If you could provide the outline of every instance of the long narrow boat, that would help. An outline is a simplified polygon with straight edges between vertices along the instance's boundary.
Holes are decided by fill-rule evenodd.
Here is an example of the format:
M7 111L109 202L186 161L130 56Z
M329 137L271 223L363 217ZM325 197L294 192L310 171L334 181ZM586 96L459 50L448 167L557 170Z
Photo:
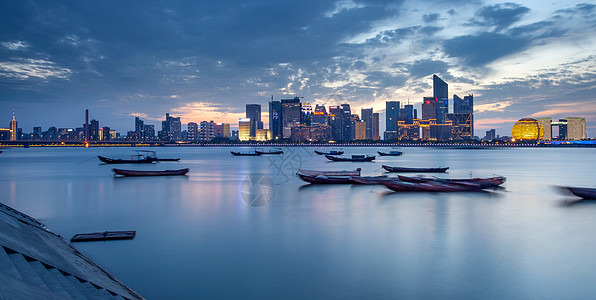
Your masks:
M361 172L361 168L357 168L356 170L350 171L343 170L341 171L326 171L310 170L298 169L298 173L311 176L323 175L326 176L360 176Z
M103 232L89 233L81 234L77 234L71 238L70 242L94 241L117 240L128 239L132 239L136 236L136 231L107 231Z
M298 176L303 180L310 183L315 184L351 184L350 177L346 176L328 176L320 175L314 176L298 173Z
M340 155L344 154L344 151L338 150L331 150L327 152L320 151L316 150L314 150L315 153L319 155Z
M575 195L582 198L587 199L596 199L596 188L592 188L574 187L563 187L566 188L570 192Z
M179 158L156 158L156 161L178 161L181 159Z
M190 170L187 168L176 170L151 171L128 170L122 169L118 169L114 168L113 171L116 175L129 176L167 176L184 175Z
M119 164L148 163L152 163L156 162L156 158L142 155L136 155L137 159L114 159L101 156L98 155L98 158L103 162L107 164Z
M277 150L265 151L255 150L255 153L257 153L261 155L276 154L282 154L285 153L281 150Z
M383 184L380 182L384 181L388 181L397 180L395 177L391 178L385 175L380 175L382 176L354 176L350 177L350 181L354 184L369 185L374 185Z
M475 192L482 191L480 185L471 183L461 184L447 184L435 182L420 182L416 183L412 182L396 181L381 181L381 183L391 190L398 192Z
M381 156L400 156L404 153L403 152L396 150L390 150L389 152L385 152L377 151L377 153Z
M431 178L427 177L407 177L409 176L398 175L399 180L409 182L428 182L430 181L448 183L453 183L460 184L471 183L480 185L483 188L494 188L498 187L506 181L506 178L502 176L498 176L486 178L475 178L455 179L437 178L435 177Z
M325 155L326 158L332 161L339 161L358 162L370 162L374 160L376 156L360 155L353 155L350 157L341 157L329 155Z
M230 151L231 154L235 156L260 156L261 154L262 153L252 152L240 152Z
M385 165L381 166L386 170L390 172L406 172L427 173L442 173L446 172L449 168L450 167L436 168L418 168L398 167L393 167Z

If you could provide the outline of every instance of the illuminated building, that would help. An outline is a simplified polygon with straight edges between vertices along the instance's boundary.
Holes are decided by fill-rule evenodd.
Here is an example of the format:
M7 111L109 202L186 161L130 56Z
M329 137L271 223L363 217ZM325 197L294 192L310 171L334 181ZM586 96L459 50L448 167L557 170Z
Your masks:
M350 106L349 104L341 104L342 112L343 110L342 123L342 128L341 132L342 136L341 140L346 141L352 140L353 139L352 128L352 116Z
M367 139L366 132L366 122L363 120L359 120L361 121L357 121L354 123L355 131L355 135L354 139L357 140L362 140Z
M384 140L394 140L398 138L398 122L400 111L400 101L386 101L386 130L384 134Z
M379 113L373 113L372 120L373 125L372 128L373 132L372 139L374 140L378 140L380 139L379 132Z
M365 123L366 126L365 131L366 139L373 139L373 108L362 108L361 111L361 115L362 119Z
M313 110L311 104L309 103L302 103L301 106L301 119L300 123L305 125L310 126L312 123L313 114Z
M277 139L282 138L282 107L280 101L273 101L273 97L269 104L269 128L271 131L272 139Z
M435 116L437 120L437 124L444 124L445 122L446 115L448 112L448 84L441 79L437 75L433 75L433 96L436 101L435 111L436 110Z
M203 142L205 141L209 141L215 138L215 123L212 121L206 122L208 121L203 121L200 123L199 136L199 140ZM252 125L253 121L249 121Z
M301 105L300 100L297 96L292 99L281 99L282 135L283 138L291 138L291 128L295 126L300 123L301 113Z
M181 140L181 124L180 117L172 117L166 112L166 120L162 122L162 130L158 134L160 140L165 141L177 141Z
M474 135L473 108L473 95L464 96L463 100L455 94L453 95L454 109L454 114L446 114L446 119L452 121L452 139L457 140L466 140L473 139Z
M422 110L422 120L428 120L435 119L436 121L436 98L432 97L423 97Z
M15 117L15 111L13 107L13 113L12 120L10 123L10 140L12 141L16 141L18 138L18 124Z
M257 129L256 132L256 136L255 134L254 140L259 141L266 141L271 140L271 136L270 131L269 129Z
M187 126L187 140L193 142L197 142L199 139L199 128L197 123L193 122L189 122Z
M331 139L330 134L330 126L324 125L313 125L309 126L300 124L292 128L292 135L291 139L295 142L316 141L327 141Z
M536 119L528 118L523 118L515 123L512 129L512 135L513 139L518 140L539 140L543 138L544 134L544 129L540 123Z
M215 137L226 138L230 138L230 124L228 123L215 123L214 130L214 135Z
M544 135L542 139L545 140L552 140L552 127L553 125L552 118L548 117L543 117L545 118L536 118L536 120L540 123L544 130Z
M90 122L89 127L88 125L89 129L88 131L89 133L89 140L92 141L98 141L100 140L99 131L99 121L92 119Z
M238 120L239 129L238 132L238 139L241 141L249 141L250 139L250 119L246 118L244 118Z
M329 108L328 121L328 125L329 125L331 129L330 135L331 133L331 139L337 141L342 139L341 128L342 130L342 121L343 111L341 107L337 106L330 106Z
M406 121L399 121L398 124L399 129L398 136L395 138L402 140L402 139L407 140L418 140L420 137L420 120L416 119L413 119L411 124L407 124Z
M327 125L327 113L326 109L324 105L316 105L313 115L312 120L312 125Z
M263 129L263 124L261 120L261 105L257 104L246 104L246 118L247 118L251 120L250 129L250 136L255 137L256 135L256 130L259 129Z

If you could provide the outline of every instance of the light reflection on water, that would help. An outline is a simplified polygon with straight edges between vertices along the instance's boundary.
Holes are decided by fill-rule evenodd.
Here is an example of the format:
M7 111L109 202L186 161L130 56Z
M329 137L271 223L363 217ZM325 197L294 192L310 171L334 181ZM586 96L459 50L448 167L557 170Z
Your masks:
M379 157L374 163L351 163L331 162L313 153L310 147L284 148L284 156L234 157L228 152L234 148L164 148L151 148L163 157L180 157L181 161L139 166L123 165L118 167L148 170L190 168L189 176L152 178L113 178L110 165L100 164L96 156L127 157L132 153L130 148L54 149L7 149L0 156L2 202L33 216L67 239L77 233L110 230L137 230L135 240L73 244L80 250L148 299L233 298L427 298L590 298L596 291L591 279L596 278L596 239L596 201L571 202L576 199L559 193L552 185L594 186L594 149L513 149L469 150L422 148L402 148L404 155L399 157ZM457 194L415 193L393 193L381 186L307 185L294 175L298 168L344 170L361 168L364 175L383 174L382 164L395 166L450 167L447 177L489 176L497 174L508 177L505 191ZM242 181L250 174L263 174L272 178L274 193L271 204L261 207L249 207L241 196ZM346 154L373 154L376 148L344 148Z

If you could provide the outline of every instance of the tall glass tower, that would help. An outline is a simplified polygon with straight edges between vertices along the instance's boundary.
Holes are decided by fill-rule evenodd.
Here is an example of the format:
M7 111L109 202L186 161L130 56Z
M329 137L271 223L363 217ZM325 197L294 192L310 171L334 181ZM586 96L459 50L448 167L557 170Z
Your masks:
M445 116L448 112L448 84L441 79L437 75L433 75L433 96L436 100L436 114L437 124L445 124Z

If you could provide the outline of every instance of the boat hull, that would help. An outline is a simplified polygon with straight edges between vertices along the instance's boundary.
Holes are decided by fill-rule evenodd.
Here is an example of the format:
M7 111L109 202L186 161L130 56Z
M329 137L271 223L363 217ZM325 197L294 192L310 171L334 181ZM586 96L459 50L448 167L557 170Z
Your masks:
M579 197L586 199L596 199L596 188L592 188L572 187L566 187L567 190L573 194Z
M337 151L323 152L315 150L314 151L315 153L319 155L340 155L344 154L344 151Z
M382 167L386 170L390 172L405 172L426 173L442 173L446 172L449 168L448 167L440 168L416 168L398 167L394 167L383 165Z
M230 151L231 154L235 156L260 156L261 154L256 152L252 153L253 152L240 152Z
M392 153L391 152L389 153L378 151L376 152L381 156L401 156L403 153L402 152Z
M312 184L351 184L350 177L346 176L325 176L321 175L313 176L302 174L299 173L298 176L303 180Z
M434 178L416 177L411 177L400 175L398 175L398 178L403 181L410 182L433 182L431 181L438 182L447 183L464 184L468 183L477 184L484 188L497 188L506 181L505 177L500 176L485 178L477 178L455 179Z
M185 175L190 170L187 168L176 170L151 171L128 170L114 168L113 171L116 175L127 176L170 176Z
M254 152L260 155L271 155L282 154L285 153L281 150L277 151L259 151L257 150Z
M340 157L329 155L325 155L326 158L332 161L336 161L355 162L370 162L374 160L375 158L375 156L368 156L355 158L353 157L349 158L345 157Z
M360 168L355 169L357 170L351 171L325 171L311 170L307 170L299 169L298 172L299 173L306 175L313 176L321 175L328 176L360 176L361 172Z
M132 164L149 163L153 163L157 161L157 159L151 157L147 157L142 159L133 160L119 159L113 159L101 156L98 156L99 160L107 164Z

